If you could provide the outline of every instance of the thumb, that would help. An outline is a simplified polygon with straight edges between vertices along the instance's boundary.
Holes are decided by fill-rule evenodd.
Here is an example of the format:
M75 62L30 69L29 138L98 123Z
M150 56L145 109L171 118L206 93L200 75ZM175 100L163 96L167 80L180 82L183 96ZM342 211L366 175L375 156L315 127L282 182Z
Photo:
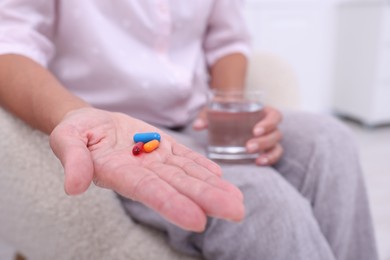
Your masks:
M93 175L93 164L90 152L87 147L87 141L82 139L81 137L75 129L67 129L58 127L50 134L50 145L54 153L59 159L64 167L65 175L65 192L69 195L75 195L80 194L87 190L92 181Z
M198 131L206 129L208 127L207 116L207 108L203 108L196 119L195 120L192 125L193 129Z

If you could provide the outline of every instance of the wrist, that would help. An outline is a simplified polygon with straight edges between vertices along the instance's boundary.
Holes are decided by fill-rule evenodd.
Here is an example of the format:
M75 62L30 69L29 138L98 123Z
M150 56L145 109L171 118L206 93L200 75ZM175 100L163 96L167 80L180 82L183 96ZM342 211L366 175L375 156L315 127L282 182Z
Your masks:
M50 134L58 124L59 124L67 117L73 113L77 113L75 112L84 109L92 108L92 106L80 99L80 100L75 101L71 102L65 102L60 108L59 107L55 113L51 113L53 114L48 122L50 122L44 130L45 132Z

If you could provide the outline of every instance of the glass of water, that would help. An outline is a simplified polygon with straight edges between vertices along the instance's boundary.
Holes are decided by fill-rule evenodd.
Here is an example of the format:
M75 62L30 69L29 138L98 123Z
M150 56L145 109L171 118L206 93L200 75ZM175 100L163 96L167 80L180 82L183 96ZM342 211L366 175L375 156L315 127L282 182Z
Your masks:
M246 142L253 137L253 127L264 117L263 113L262 95L261 91L251 90L234 91L226 90L214 90L208 104L207 114L208 126L208 139L207 154L210 159L229 160L234 160L253 159L258 157L258 153L248 153L246 150Z

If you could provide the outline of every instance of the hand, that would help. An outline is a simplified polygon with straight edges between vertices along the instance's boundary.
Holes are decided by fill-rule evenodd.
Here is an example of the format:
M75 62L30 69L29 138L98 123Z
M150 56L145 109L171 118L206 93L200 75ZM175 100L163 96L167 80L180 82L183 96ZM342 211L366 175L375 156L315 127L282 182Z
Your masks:
M280 143L282 137L281 133L278 129L278 125L282 119L281 113L277 110L271 107L265 107L263 111L264 117L261 121L256 124L253 130L254 138L248 140L246 146L248 153L254 153L259 152L260 154L256 161L257 165L263 165L263 166L275 164L281 157L283 153L283 149ZM207 125L206 113L207 109L205 107L199 114L197 119L193 122L193 128L196 130L202 130L207 128L208 124Z
M256 124L253 129L254 138L247 141L246 147L248 152L251 153L259 152L259 156L256 160L257 165L272 165L278 162L281 157L283 153L283 149L280 143L282 136L281 132L279 131L278 126L282 119L281 113L277 110L268 106L263 109L264 117L261 121Z
M65 172L65 191L69 194L74 195L84 192L93 181L97 186L111 189L128 198L139 201L158 212L168 220L184 229L195 231L202 231L206 227L206 215L236 221L242 220L244 214L243 197L241 191L221 178L221 170L218 165L178 143L172 138L158 129L141 121L119 113L113 113L92 108L83 108L68 113L58 126L54 130L49 138L52 149L63 165ZM135 132L150 132L152 131L161 133L161 140L160 147L151 153L143 153L137 157L132 154L133 143L132 138Z

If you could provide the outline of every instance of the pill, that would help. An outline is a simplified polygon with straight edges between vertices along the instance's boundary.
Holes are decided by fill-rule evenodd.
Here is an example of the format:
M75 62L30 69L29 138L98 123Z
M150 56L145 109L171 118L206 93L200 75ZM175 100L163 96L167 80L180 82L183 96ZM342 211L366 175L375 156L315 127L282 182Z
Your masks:
M143 150L148 153L152 152L153 151L158 148L158 147L160 143L159 141L155 139L155 140L150 141L144 144L143 146Z
M141 152L142 154L143 148L144 143L140 142L139 142L135 144L132 151L133 153L133 155L139 155Z
M145 133L136 133L133 137L133 139L135 143L142 142L146 144L148 142L153 140L157 140L160 141L160 134L156 132L147 132Z

